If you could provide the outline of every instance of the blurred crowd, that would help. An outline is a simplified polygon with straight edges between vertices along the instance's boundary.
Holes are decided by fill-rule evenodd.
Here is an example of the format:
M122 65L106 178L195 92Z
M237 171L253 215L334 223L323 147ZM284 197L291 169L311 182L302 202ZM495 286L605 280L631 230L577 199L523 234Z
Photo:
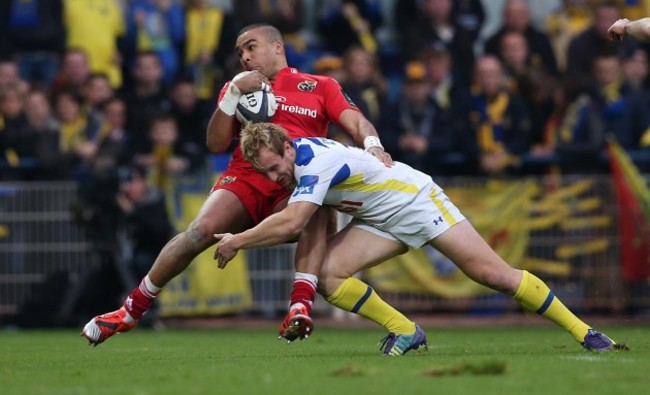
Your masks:
M474 175L496 177L532 174L606 173L605 139L614 138L637 159L643 171L650 171L650 110L649 45L627 38L620 42L609 41L606 30L620 17L635 19L650 15L650 0L301 0L0 0L0 181L67 180L79 183L80 196L73 213L88 227L102 261L128 263L134 279L141 278L174 231L164 193L177 178L213 174L216 157L205 148L205 131L222 85L241 69L233 50L238 29L252 23L267 22L282 30L289 64L305 72L332 76L377 129L387 151L396 159L435 176ZM332 124L330 137L350 143L349 138Z
M267 22L279 28L285 37L289 64L303 71L333 76L376 127L387 150L396 158L435 176L463 174L494 176L549 173L596 173L606 171L602 147L611 135L629 152L642 152L650 148L650 88L647 68L650 47L628 38L616 43L607 38L607 28L619 18L650 15L650 0L563 0L541 11L534 1L427 0L16 0L0 2L0 180L77 180L89 192L102 185L119 190L121 167L139 166L156 187L163 188L171 176L204 170L212 154L205 149L205 128L222 84L240 70L233 48L238 29L250 23ZM488 13L499 15L493 32L484 33ZM332 126L331 137L346 141L347 137Z

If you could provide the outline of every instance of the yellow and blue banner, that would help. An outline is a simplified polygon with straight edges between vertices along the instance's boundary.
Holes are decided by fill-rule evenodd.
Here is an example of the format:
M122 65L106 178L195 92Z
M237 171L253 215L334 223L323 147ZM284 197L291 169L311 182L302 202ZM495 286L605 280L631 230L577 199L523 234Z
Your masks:
M446 188L445 191L492 248L513 267L560 276L571 275L571 259L578 256L606 251L610 243L603 237L596 237L584 242L566 241L545 247L543 256L536 256L529 242L531 232L574 232L583 230L610 227L613 221L609 216L598 213L602 203L598 198L586 196L593 188L593 181L583 180L566 186L549 189L533 180L511 181L489 181L484 185L473 187L462 187ZM427 246L397 257L366 271L366 279L378 290L427 294L448 298L473 297L493 291L476 283L467 277L447 258L431 247Z

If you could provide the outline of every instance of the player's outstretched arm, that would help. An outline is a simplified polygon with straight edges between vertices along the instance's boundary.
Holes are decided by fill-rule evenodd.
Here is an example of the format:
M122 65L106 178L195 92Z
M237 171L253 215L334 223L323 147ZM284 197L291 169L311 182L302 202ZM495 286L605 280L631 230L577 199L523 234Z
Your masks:
M241 233L235 234L215 234L214 236L219 243L214 254L214 259L218 261L219 268L224 268L229 261L233 259L239 249L275 245L296 238L308 222L311 217L320 206L310 202L296 202L289 205L281 211L268 217L255 227Z
M357 145L364 148L370 153L384 163L388 168L393 165L392 157L384 149L380 142L376 129L369 120L358 111L347 109L340 114L339 123L354 140Z
M633 21L631 21L626 18L617 20L608 30L608 32L610 39L620 41L627 35L644 42L650 42L650 16Z

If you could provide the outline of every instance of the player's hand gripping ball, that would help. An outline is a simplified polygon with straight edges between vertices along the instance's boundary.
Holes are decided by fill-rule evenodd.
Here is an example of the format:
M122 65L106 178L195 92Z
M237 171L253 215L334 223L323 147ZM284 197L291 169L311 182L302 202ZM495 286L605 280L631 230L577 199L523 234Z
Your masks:
M278 106L276 99L269 86L264 86L261 90L248 93L242 95L237 106L235 115L239 121L243 123L252 122L265 122L270 120L276 112ZM250 73L251 72L243 72L234 77L233 81Z

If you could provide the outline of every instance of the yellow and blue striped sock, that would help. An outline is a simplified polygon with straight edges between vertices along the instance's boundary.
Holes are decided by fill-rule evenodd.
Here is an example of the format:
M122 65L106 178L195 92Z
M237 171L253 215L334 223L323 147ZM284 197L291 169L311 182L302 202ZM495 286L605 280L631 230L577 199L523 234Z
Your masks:
M522 279L514 298L526 309L549 319L568 331L578 342L582 342L590 327L573 314L554 294L542 280L527 271L523 271Z
M415 332L415 323L411 321L402 314L379 297L372 287L356 278L350 277L343 282L336 290L333 294L327 297L327 301L333 305L348 311L358 314L375 322L381 325L390 332L397 334L411 334Z

